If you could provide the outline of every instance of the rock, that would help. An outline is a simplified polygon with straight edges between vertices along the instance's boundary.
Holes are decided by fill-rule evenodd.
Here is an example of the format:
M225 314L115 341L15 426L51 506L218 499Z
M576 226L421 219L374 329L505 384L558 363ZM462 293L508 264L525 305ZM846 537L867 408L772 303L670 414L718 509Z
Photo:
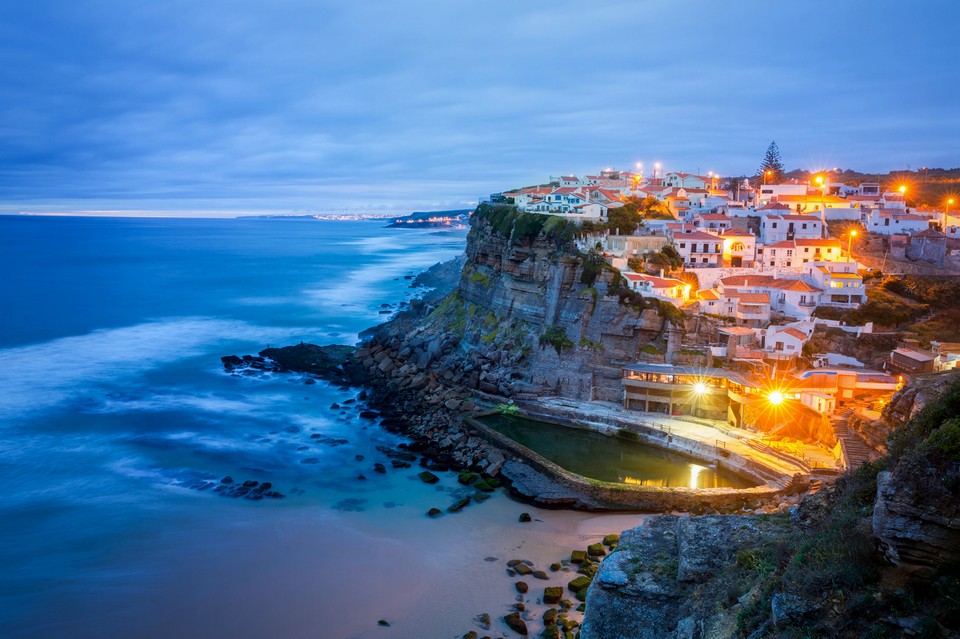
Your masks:
M549 569L553 572L559 571L562 567L560 563L554 563L550 564Z
M503 617L504 621L510 629L519 634L525 636L529 635L525 621L520 616L519 612L515 612Z
M553 586L545 588L543 598L543 603L549 605L559 604L563 595L563 588L559 586Z
M377 622L379 626L385 627L389 627L390 625L391 624L387 621L382 619Z
M558 613L557 609L551 608L544 612L543 617L543 622L545 626L555 625L557 619Z
M515 587L518 593L523 594L527 593L529 588L527 583L522 581L515 582Z
M514 571L515 571L522 576L524 576L532 574L533 570L530 566L524 563L521 563L513 566Z
M340 404L339 404L335 402L330 405L330 410L338 410L341 408Z
M225 477L221 479L221 483L224 484L232 484L234 480L233 480L231 476L225 476Z
M590 584L592 580L588 577L582 575L577 577L568 583L567 587L570 591L574 593L579 593L581 590L585 590Z
M786 593L780 592L773 595L771 602L771 618L775 626L786 626L793 625L803 620L803 618L813 610L814 606L811 601Z
M463 635L463 639L477 639L479 634L475 631L469 631Z
M604 537L602 541L603 545L613 548L619 540L620 536L617 534L609 534Z
M386 473L386 469L384 465L381 463L375 463L373 467L375 472L379 473L384 474Z
M543 580L549 580L549 579L548 575L543 571L541 570L537 570L532 573L535 578Z
M268 348L260 351L259 356L272 360L280 372L298 372L309 373L323 379L337 379L343 377L342 366L349 361L356 349L350 346L337 345L321 346L302 343L298 345L279 348Z
M554 625L545 627L539 635L544 639L563 639L560 628Z
M450 512L459 512L470 503L472 497L468 496L456 502L447 509Z
M439 509L434 507L429 509L427 513L427 515L431 517L435 517L441 515L442 513L443 512Z
M487 613L483 613L476 616L473 620L484 630L489 630L491 626L491 616Z
M587 559L587 552L580 550L575 550L571 552L571 557L570 559L571 563L577 564L581 563Z
M592 557L606 556L606 551L602 543L596 543L588 546L587 550L587 554Z
M532 521L532 519L529 513L524 512L519 515L518 521L522 523L528 523Z
M435 484L439 482L439 477L431 472L429 471L423 471L417 475L422 482L429 484Z
M476 473L465 471L458 474L458 482L464 485L471 485L477 482L481 477Z

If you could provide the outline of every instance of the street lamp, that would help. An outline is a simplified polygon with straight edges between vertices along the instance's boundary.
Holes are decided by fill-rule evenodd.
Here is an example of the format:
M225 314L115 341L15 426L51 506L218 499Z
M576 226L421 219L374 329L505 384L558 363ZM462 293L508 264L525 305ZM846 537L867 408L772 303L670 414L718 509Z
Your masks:
M659 171L661 167L661 163L657 162L654 166L655 169L653 178L656 179Z
M707 387L705 383L701 382L697 382L694 386L694 390L697 395L702 395L707 391Z
M907 190L907 186L905 185L900 185L898 190L902 194L900 195L905 195L905 194Z
M773 175L773 171L771 170L766 170L764 173L764 180L763 184L766 185L767 183L767 179Z
M784 400L783 394L779 391L773 391L768 395L767 399L772 405L777 406L781 404Z
M848 259L852 260L852 254L851 249L852 239L858 235L857 230L850 230L848 234Z
M949 214L950 206L954 204L954 199L950 197L947 201L946 211L945 215L949 217Z

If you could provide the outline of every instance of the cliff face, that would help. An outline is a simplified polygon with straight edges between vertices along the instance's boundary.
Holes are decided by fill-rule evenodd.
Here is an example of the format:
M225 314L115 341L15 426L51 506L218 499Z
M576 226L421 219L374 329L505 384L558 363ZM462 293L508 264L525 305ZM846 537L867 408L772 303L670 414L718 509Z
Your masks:
M507 383L497 390L508 396L519 393L556 394L578 399L620 400L622 364L636 362L643 347L651 344L662 353L674 342L670 334L684 328L670 323L669 314L655 302L644 308L622 302L614 285L620 274L604 266L593 264L577 253L573 245L541 233L532 237L517 237L516 231L508 234L484 217L474 217L467 244L466 259L457 291L447 303L442 326L462 335L460 352L485 359L498 352L511 360L511 367L502 371Z

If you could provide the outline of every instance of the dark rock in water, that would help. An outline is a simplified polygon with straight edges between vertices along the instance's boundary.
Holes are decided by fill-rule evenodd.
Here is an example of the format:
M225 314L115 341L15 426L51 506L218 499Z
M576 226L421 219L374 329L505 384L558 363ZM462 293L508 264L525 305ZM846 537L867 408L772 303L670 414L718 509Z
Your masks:
M316 380L313 378L307 378L304 380L304 384L309 385L311 385L316 384Z
M468 496L456 502L448 508L448 512L459 512L470 503L471 497Z
M387 621L382 619L377 622L379 626L385 627L389 627L390 625L391 624Z
M235 355L221 357L221 361L227 371L231 371L236 368L244 365L243 360L239 357Z
M365 457L361 454L356 454L355 457L356 461L363 461Z
M393 311L387 310L381 310L380 309L379 314L387 315L385 314L389 314Z
M559 586L555 586L553 587L548 587L544 589L543 603L549 605L558 604L563 596L563 588Z
M358 399L362 401L367 399L368 395L367 391L363 388L358 395Z
M302 343L298 345L279 348L267 348L259 353L262 358L268 358L273 361L277 370L281 372L300 372L309 373L325 379L337 379L342 378L342 365L348 361L356 349L351 346L336 345L322 346Z
M233 480L231 476L225 476L221 481L222 484L232 484L234 480Z
M462 639L478 639L478 633L475 631L469 631L463 635Z
M497 557L489 556L484 558L484 561L491 562L499 561Z
M391 466L396 469L405 468L410 468L411 464L405 461L397 459L391 459Z
M589 556L594 557L602 556L606 555L606 551L601 543L596 543L588 546L587 551Z
M384 474L386 473L386 469L384 465L381 463L375 463L374 466L374 470L379 473Z
M362 474L361 474L357 476L358 481L359 480L366 480L366 477Z
M549 578L545 571L539 570L537 570L533 572L533 576L538 579L545 580L549 580Z
M458 482L464 485L470 485L476 483L481 477L476 473L469 472L465 471L458 474Z
M381 414L376 411L366 410L368 411L363 411L358 414L362 418L369 419L373 420L378 418Z
M430 484L434 484L439 482L439 477L436 475L428 471L424 471L418 474L418 476L424 483Z
M338 410L341 408L339 404L337 403L333 403L330 407L331 410Z
M481 492L473 494L473 499L478 502L483 502L490 498L489 494Z
M519 515L518 521L522 523L528 523L532 521L532 519L529 513L524 512Z
M346 405L355 403L357 401L355 398L351 398L344 401L343 404Z
M489 630L491 626L491 616L487 613L483 613L476 616L473 620L484 630Z
M442 514L442 511L439 509L434 507L429 509L427 513L429 517L434 517L438 516Z
M552 626L556 624L558 613L557 609L551 608L544 612L543 617L543 622L545 626Z
M243 487L250 488L255 487L260 483L254 480L248 480L243 482Z
M525 622L520 616L519 612L514 612L504 617L504 622L515 632L526 637L528 634L528 630Z
M515 587L518 593L523 594L527 593L529 589L528 583L521 581L515 582Z

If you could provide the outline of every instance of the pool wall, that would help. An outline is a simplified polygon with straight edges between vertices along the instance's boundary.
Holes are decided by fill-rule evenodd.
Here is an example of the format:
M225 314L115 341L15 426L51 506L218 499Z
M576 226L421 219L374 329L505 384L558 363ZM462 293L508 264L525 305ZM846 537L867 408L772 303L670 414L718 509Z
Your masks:
M569 505L597 508L636 510L650 512L677 511L688 512L711 508L723 511L751 508L782 501L784 497L805 491L809 486L730 451L667 433L658 429L627 422L584 425L568 417L525 410L519 414L527 418L554 424L559 428L577 428L591 430L613 436L618 429L625 428L637 434L637 442L690 457L749 478L762 485L751 488L701 488L644 486L601 481L585 477L565 469L509 437L477 420L490 413L464 416L463 421L479 435L494 445L518 457L526 464L573 492L584 496L582 503Z

